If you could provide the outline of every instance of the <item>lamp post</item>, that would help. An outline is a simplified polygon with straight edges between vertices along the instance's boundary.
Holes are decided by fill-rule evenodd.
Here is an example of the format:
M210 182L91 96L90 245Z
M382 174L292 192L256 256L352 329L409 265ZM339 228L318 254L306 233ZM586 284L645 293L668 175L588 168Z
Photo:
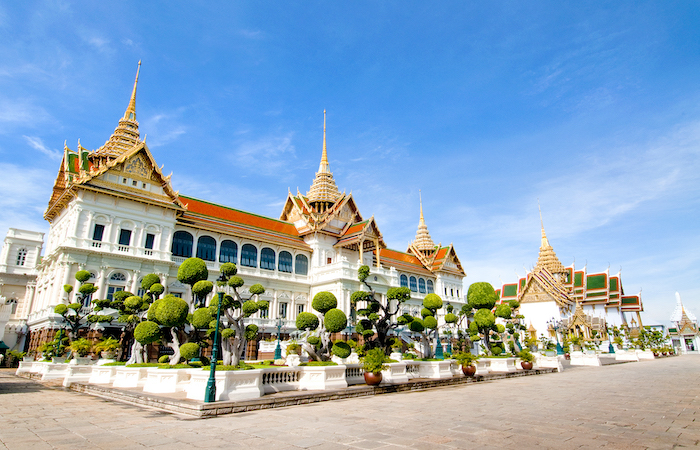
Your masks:
M210 366L210 375L207 384L204 401L208 403L216 401L216 383L215 379L216 367L218 359L219 343L219 329L221 309L224 297L223 286L228 281L228 277L222 273L217 280L222 286L218 293L218 303L216 323L215 334L214 333L212 355Z
M555 338L557 343L556 346L557 355L563 355L564 353L562 346L560 344L558 337L558 332L561 328L560 324L561 323L556 321L554 317L553 316L549 322L548 320L548 323L554 331L555 333Z
M606 324L606 332L608 336L609 343L609 347L608 351L610 354L614 354L615 353L615 349L612 342L611 337L611 335L609 327Z
M281 344L280 339L282 322L285 317L285 315L280 315L277 320L277 342L274 354L274 359L277 360L282 358L281 349Z

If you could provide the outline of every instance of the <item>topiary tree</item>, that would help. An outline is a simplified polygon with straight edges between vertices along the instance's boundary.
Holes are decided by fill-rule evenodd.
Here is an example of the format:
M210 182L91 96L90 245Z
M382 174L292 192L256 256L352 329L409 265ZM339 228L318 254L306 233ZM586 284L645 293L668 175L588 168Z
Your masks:
M205 303L207 297L213 290L213 283L207 280L201 280L192 285L192 291L195 301L195 305L199 307L203 307Z
M316 361L329 361L332 354L346 354L346 349L341 346L334 350L335 346L340 344L329 341L331 334L342 331L347 325L347 318L344 312L337 308L337 299L331 292L323 291L316 294L312 301L312 308L319 312L319 316L308 312L298 314L296 324L297 328L303 333L301 339L304 350Z
M492 311L498 300L498 296L492 286L492 285L486 282L477 282L470 285L467 295L467 305L470 310L474 312L474 320L470 323L469 328L472 340L477 340L482 339L487 352L492 353L492 349L490 344L492 333L497 337L498 333L496 325L496 316ZM505 314L506 310L504 307L500 313ZM508 312L510 315L510 307L508 307Z
M200 281L208 280L208 270L205 261L199 258L193 257L194 258L189 258L182 262L178 269L177 280L190 286L193 298L193 303L199 304L199 301L193 287ZM197 306L204 306L202 304Z
M165 345L173 349L173 355L170 356L169 361L171 365L177 364L180 359L180 340L178 334L187 322L188 316L189 306L185 300L171 295L166 295L164 298L154 301L150 306L147 312L147 319L163 327L163 337L170 335L170 340L165 341Z
M237 365L244 356L248 341L256 339L258 332L258 327L253 324L245 324L246 319L260 310L268 310L269 302L258 298L265 292L265 288L260 284L254 284L248 290L250 297L244 298L238 290L245 284L243 279L237 276L237 266L232 263L225 263L220 266L220 271L227 279L227 283L217 282L218 288L225 291L221 308L222 314L221 338L222 342L222 357L224 365ZM215 316L217 312L219 301L218 295L213 295L209 308L213 319L210 323L210 329L213 330L216 324Z
M60 304L55 307L54 312L62 316L64 322L67 326L69 332L69 336L71 341L78 339L78 332L81 327L85 326L87 314L80 312L88 297L99 289L91 283L87 283L91 276L89 271L81 270L76 273L75 278L80 284L76 298L77 301L68 305ZM70 295L73 290L72 286L68 285L64 285L64 291Z
M410 289L406 287L392 287L387 292L387 304L385 305L378 299L374 290L367 281L370 271L369 266L363 265L358 269L358 278L370 291L356 291L351 296L351 304L356 309L359 320L356 325L356 331L364 337L365 343L365 349L382 348L387 356L391 353L393 339L390 335L391 330L395 330L399 326L394 319L399 313L403 304L410 299Z
M426 295L423 301L421 312L422 318L414 317L408 314L403 315L396 320L399 325L406 324L410 330L421 335L422 353L425 358L433 358L433 351L430 342L431 333L437 341L439 328L438 321L436 316L438 311L443 305L443 300L436 294L432 293ZM451 325L457 320L457 316L450 312L445 315L445 323L441 326Z

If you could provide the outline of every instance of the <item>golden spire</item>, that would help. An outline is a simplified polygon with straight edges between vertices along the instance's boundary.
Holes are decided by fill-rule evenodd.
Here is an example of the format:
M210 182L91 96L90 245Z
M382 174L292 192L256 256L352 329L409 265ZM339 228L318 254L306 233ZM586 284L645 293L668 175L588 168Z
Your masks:
M541 226L541 246L539 252L538 260L534 270L545 268L552 274L562 273L566 270L557 257L552 247L549 243L544 229L541 211L538 200L538 208L540 212Z
M420 251L431 251L435 249L435 245L431 238L426 224L424 220L423 210L422 203L422 193L419 189L420 207L420 213L419 224L417 232L413 244L416 249Z
M139 60L133 89L128 106L124 115L120 120L113 133L103 146L93 152L93 156L101 157L114 158L129 150L139 143L139 137L140 137L136 115L135 105L137 86L140 70L141 61Z
M136 116L135 103L136 98L137 86L141 64L141 60L139 60L133 89L131 98L128 106L126 111L124 115L124 119L132 120L136 120Z
M326 112L324 109L324 124L323 139L322 156L318 171L307 195L309 203L313 204L317 208L317 212L323 212L340 197L340 194L330 169L327 156L326 137Z

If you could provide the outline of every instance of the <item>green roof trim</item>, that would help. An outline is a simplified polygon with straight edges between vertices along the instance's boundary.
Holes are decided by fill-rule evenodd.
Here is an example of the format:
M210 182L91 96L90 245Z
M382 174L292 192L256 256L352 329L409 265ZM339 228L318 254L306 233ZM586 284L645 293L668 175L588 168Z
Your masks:
M587 289L605 289L607 286L606 280L607 276L604 274L597 275L587 275Z
M616 291L619 289L619 285L618 280L617 278L610 278L609 283L609 289L612 291Z
M520 281L520 288L521 290L524 289L526 283L526 279L524 278L523 277Z
M582 287L583 285L583 273L581 272L576 272L574 276L574 286L577 287Z
M606 293L604 292L596 292L594 293L587 293L586 296L587 298L592 297L605 297L606 295Z
M511 284L507 285L503 285L503 296L506 297L513 297L517 295L517 284Z
M630 304L635 305L639 303L639 301L637 297L623 297L621 300L623 305L624 304Z

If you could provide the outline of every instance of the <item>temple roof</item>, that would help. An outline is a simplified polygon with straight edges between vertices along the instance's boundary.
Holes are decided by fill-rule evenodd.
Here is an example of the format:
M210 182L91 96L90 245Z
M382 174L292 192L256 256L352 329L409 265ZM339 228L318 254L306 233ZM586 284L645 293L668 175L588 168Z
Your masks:
M680 294L677 291L675 294L677 301L676 307L673 312L671 316L671 322L678 323L682 321L684 316L690 321L694 322L698 321L696 317L692 312L686 310L682 303Z
M420 200L420 215L418 228L415 239L412 244L414 248L420 251L435 251L435 244L431 238L426 224L424 218L422 204L422 194Z
M541 210L540 209L541 229L541 244L538 257L538 260L535 267L535 271L542 268L546 268L551 274L564 273L565 269L563 265L558 258L552 247L549 243L546 235L542 220Z
M324 109L324 120L323 141L322 156L318 171L307 195L308 201L312 204L319 202L333 203L339 199L340 193L334 180L328 163L326 141L326 112Z

